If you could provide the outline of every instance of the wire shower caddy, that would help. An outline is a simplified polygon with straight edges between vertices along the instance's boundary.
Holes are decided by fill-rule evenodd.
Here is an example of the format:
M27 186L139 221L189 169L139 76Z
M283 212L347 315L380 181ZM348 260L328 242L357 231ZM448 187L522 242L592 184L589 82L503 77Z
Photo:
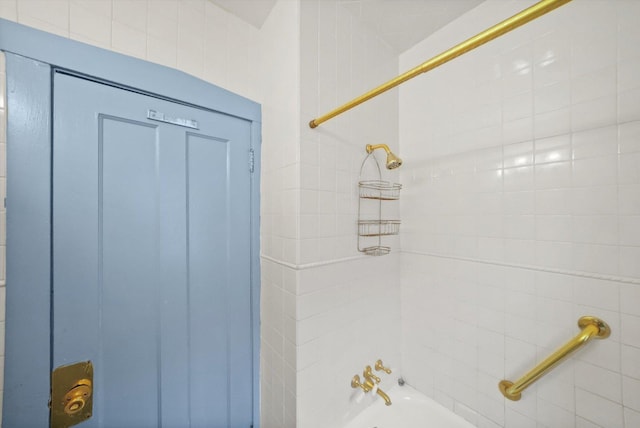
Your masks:
M382 180L382 175L380 166L373 152L365 156L360 169L358 215L358 251L370 256L380 256L388 254L391 250L391 247L382 245L382 236L397 235L399 232L400 220L382 218L382 205L383 201L391 201L398 200L400 196L401 184ZM363 209L362 205L365 200L377 201L377 218L373 219L364 219L362 215ZM363 180L363 170L370 156L375 164L378 175L378 180ZM377 242L367 246L363 243L369 238L377 238Z

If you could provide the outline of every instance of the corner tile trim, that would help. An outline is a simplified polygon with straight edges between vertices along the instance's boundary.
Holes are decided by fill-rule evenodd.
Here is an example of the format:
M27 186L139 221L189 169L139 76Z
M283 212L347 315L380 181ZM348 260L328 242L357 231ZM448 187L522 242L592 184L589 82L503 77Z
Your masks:
M261 259L269 261L289 268L293 270L304 270L324 266L357 260L365 259L368 256L356 256L317 262L313 262L304 264L297 264L291 263L276 259L266 255L262 254Z

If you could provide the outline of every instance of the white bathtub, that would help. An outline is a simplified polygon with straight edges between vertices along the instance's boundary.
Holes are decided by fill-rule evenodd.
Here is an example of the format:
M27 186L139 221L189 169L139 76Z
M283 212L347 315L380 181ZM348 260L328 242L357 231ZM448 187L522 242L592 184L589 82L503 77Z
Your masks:
M385 406L383 400L378 399L348 424L345 428L475 428L474 426L459 416L407 385L392 387L388 392L392 402L392 406Z

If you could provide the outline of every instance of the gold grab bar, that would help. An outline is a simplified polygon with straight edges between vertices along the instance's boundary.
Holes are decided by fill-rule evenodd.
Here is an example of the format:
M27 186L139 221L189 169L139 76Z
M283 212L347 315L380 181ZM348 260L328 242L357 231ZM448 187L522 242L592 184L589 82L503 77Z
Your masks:
M493 26L440 54L428 60L420 65L358 97L320 117L313 119L309 122L310 128L315 128L322 123L348 110L409 80L418 75L431 70L506 33L527 23L567 3L572 0L543 0L509 18Z
M578 321L578 325L581 329L581 332L562 347L552 354L515 382L503 380L499 383L499 389L505 397L511 400L516 401L520 400L522 391L547 373L569 355L580 348L592 339L603 339L610 336L611 330L609 326L602 320L596 317L590 316L583 316Z

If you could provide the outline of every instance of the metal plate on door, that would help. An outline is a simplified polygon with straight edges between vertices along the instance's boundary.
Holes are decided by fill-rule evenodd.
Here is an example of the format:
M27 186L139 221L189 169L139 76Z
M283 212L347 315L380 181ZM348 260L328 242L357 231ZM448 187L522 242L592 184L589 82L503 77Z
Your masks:
M93 381L93 366L91 361L87 361L59 367L52 372L51 379L50 423L50 428L66 428L80 423L92 417Z
M164 113L149 109L147 116L148 119L168 123L175 125L186 127L194 129L200 129L197 121L192 119L180 118L176 117L172 117Z

